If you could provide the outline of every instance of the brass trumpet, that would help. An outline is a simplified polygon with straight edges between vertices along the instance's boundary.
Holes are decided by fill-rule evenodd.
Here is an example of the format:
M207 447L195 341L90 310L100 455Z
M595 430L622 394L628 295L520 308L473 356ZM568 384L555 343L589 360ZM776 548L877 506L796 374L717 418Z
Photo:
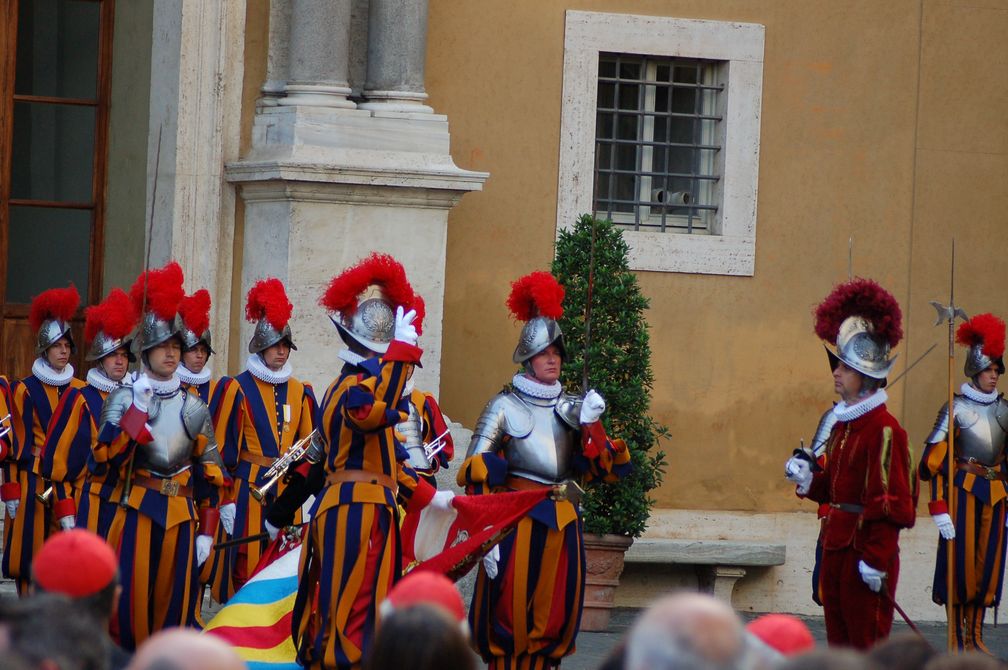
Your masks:
M12 426L10 424L11 415L9 413L0 419L0 438L5 437L12 430ZM5 426L2 424L8 424Z
M320 436L318 429L314 429L309 435L292 445L288 451L276 459L264 475L267 480L260 488L250 484L250 494L257 502L262 503L263 499L268 492L272 488L282 479L290 465L304 457L313 441Z
M36 500L40 503L47 506L49 505L53 495L54 491L54 486L50 483L48 487L41 493L36 493L35 496Z

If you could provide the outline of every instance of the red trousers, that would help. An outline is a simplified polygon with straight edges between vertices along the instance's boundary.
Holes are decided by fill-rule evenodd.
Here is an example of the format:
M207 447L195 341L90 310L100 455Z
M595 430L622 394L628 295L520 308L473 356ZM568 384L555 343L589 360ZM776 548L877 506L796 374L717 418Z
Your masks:
M873 593L861 578L858 568L861 553L850 547L839 550L827 550L823 552L821 571L821 589L828 643L832 646L847 646L859 649L869 649L878 641L887 638L891 629L894 609L893 602L898 578L899 564L898 553L892 560L890 566L871 566L886 571L888 576L880 593Z

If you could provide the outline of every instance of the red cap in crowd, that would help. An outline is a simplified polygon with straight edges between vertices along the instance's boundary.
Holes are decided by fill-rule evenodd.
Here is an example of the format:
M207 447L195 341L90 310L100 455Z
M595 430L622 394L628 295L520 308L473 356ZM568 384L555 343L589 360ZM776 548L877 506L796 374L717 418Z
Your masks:
M116 576L118 569L118 560L112 548L98 535L84 529L74 529L53 535L39 550L32 563L32 578L35 583L47 592L60 593L73 597L83 597L95 594L108 586Z

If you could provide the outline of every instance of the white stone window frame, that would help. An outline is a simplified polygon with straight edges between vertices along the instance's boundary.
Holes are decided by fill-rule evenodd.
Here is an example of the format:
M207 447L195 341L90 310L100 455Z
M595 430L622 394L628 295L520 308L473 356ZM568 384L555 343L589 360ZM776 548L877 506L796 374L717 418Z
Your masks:
M624 230L624 237L630 248L630 265L632 270L752 276L755 268L755 253L760 120L765 27L757 24L567 10L566 14L557 213L557 233L573 224L581 214L593 212L594 165L599 53L606 52L702 59L721 62L726 75L722 106L724 113L721 157L716 160L723 165L720 189L722 193L713 234L660 233Z

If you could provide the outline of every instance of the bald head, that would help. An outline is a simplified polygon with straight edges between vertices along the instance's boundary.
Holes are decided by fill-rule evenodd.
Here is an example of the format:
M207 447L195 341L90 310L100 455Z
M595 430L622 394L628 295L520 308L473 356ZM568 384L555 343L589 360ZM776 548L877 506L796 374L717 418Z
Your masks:
M190 629L175 628L159 632L152 636L139 647L127 670L245 670L247 666L229 645L215 636L208 634L202 634Z
M730 668L745 652L745 637L743 624L730 606L707 595L696 593L679 593L661 599L643 614L631 630L627 643L626 667L630 670L682 670L694 668Z

